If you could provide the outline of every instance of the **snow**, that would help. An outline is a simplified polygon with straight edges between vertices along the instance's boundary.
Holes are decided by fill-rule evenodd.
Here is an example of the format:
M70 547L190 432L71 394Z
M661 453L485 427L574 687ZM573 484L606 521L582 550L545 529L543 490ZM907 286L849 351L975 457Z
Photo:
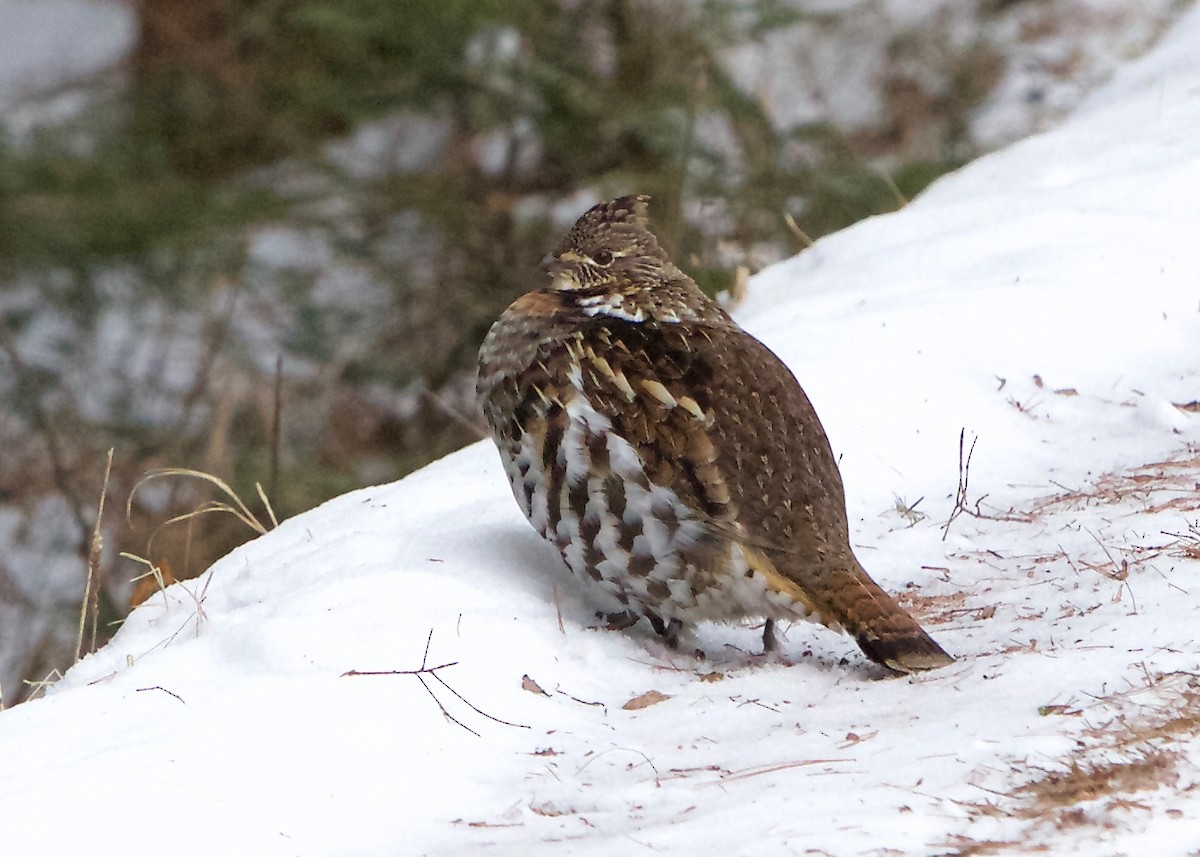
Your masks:
M966 3L955 0L826 0L820 3L806 2L793 23L750 33L724 51L722 59L731 75L756 98L777 128L796 130L812 123L831 123L844 134L886 127L885 116L911 125L912 141L895 140L888 155L899 160L943 157L961 134L971 151L990 151L1057 122L1125 59L1142 53L1184 5L1168 0L1045 0L1035 3ZM948 90L969 91L969 79L982 87L982 101L964 112L962 128L949 133L940 124L955 119L953 102L938 104ZM922 99L928 99L929 115L917 120Z
M40 99L60 87L64 88L102 73L125 57L132 42L137 28L132 6L117 0L0 0L0 125L19 135L55 116L62 120L80 109L84 100L69 91L59 93L58 103L22 106L27 99Z
M79 663L41 699L0 713L0 796L11 853L367 855L692 853L953 854L983 842L1003 853L1187 855L1200 843L1200 739L1172 719L1196 707L1198 559L1177 536L1199 526L1200 414L1177 407L1200 399L1200 149L1194 138L1200 112L1200 8L1190 10L1154 52L1126 68L1060 128L987 157L944 179L899 213L861 223L756 276L738 318L794 367L822 416L845 474L854 541L867 568L912 607L959 663L920 677L890 678L864 660L850 640L809 624L789 628L779 656L759 658L754 628L704 627L705 662L667 651L646 633L597 631L588 604L518 512L491 444L475 444L397 483L356 491L292 519L134 611L110 645ZM1170 760L1152 778L1039 805L1037 783L1158 754ZM974 446L967 491L969 513L953 517L961 430ZM425 675L344 676L348 670L418 670L428 642ZM622 707L652 690L668 698L638 709Z

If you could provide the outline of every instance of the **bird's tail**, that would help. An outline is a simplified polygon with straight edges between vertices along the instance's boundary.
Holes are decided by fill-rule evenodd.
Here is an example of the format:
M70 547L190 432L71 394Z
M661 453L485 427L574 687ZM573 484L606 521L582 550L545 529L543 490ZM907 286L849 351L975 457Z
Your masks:
M845 631L853 636L868 658L897 672L909 673L936 669L954 663L954 658L944 651L898 603L875 583L852 555L837 565L813 568L808 566L782 573L768 553L743 546L743 550L752 567L767 576L771 588L789 595L822 623ZM786 562L788 557L778 556L779 561Z
M935 669L949 665L954 661L893 598L880 588L855 560L850 568L820 574L825 597L814 600L828 604L830 617L853 637L868 658L897 672L908 673Z

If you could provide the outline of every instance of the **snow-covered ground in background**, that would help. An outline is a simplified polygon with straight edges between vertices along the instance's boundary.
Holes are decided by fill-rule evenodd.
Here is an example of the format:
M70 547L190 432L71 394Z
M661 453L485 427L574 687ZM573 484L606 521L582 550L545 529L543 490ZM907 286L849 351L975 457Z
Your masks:
M132 7L120 0L0 0L0 119L8 129L20 134L39 124L71 115L85 103L86 97L72 86L103 73L126 56L135 36L136 22ZM54 90L63 88L55 97Z
M782 6L798 12L797 21L750 35L724 53L727 67L741 86L756 95L777 129L788 131L813 123L830 123L844 134L887 128L887 118L895 119L888 155L897 159L943 156L948 137L937 127L942 123L964 121L958 133L970 152L989 151L1050 126L1129 58L1140 55L1185 6L1175 0L1042 0L1038 2L979 3L956 0L810 0Z
M915 611L959 663L931 675L892 679L864 661L850 640L806 624L791 627L778 657L759 659L754 629L705 627L706 662L669 652L647 634L597 631L586 603L518 513L491 445L475 444L397 483L344 495L233 552L198 580L172 587L134 611L112 643L74 668L44 698L0 714L0 806L10 853L356 855L731 853L740 855L989 853L1192 854L1200 847L1200 651L1200 172L1200 9L1192 9L1150 55L1128 67L1059 129L987 157L940 182L902 212L858 224L756 278L738 317L794 367L822 416L846 476L854 541L866 567ZM953 516L961 429L975 446L965 492L970 513ZM417 670L423 675L343 676L349 670Z
M1054 0L1036 3L964 3L958 0L912 3L907 0L808 0L781 5L782 13L797 15L793 23L745 32L723 55L724 63L737 82L755 95L781 134L811 123L830 123L844 132L871 129L896 110L911 122L921 109L913 103L887 103L903 91L935 106L940 93L959 84L964 76L977 75L983 98L967 119L965 135L973 151L991 149L1043 128L1061 116L1127 58L1140 54L1191 0ZM0 123L19 137L37 126L68 119L87 103L86 85L115 68L131 51L137 35L137 15L130 0L0 0ZM428 159L446 128L422 115L399 115L363 126L330 153L351 174L366 175L383 170L407 169ZM915 140L895 144L899 158L936 155ZM489 170L487 154L495 154L513 142L503 135L481 148L481 168ZM710 144L717 146L731 130L706 123ZM913 88L888 92L888 84L913 83ZM983 67L971 64L987 55Z

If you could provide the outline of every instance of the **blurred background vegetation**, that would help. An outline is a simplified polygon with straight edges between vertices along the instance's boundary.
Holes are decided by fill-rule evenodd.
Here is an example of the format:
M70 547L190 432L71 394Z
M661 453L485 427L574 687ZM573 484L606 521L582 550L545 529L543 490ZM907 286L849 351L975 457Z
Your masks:
M118 552L145 557L174 577L189 578L253 533L228 515L205 515L148 537L161 522L199 507L212 491L196 479L160 480L137 492L123 520L131 488L152 467L185 466L219 475L261 513L253 483L260 482L281 518L362 484L391 480L481 436L472 398L474 356L488 325L512 298L542 283L535 265L579 212L598 199L627 192L651 193L657 230L688 270L714 294L729 289L740 266L753 271L861 218L895 209L938 176L986 149L971 129L974 115L1004 79L1012 59L998 35L1025 21L1029 44L1067 29L1060 3L979 1L905 24L876 3L812 3L765 0L142 0L134 5L134 43L120 67L80 84L87 97L69 116L0 137L0 622L0 676L9 705L30 692L15 681L40 679L72 662L84 570L109 447L115 450L98 572L100 640L129 609L133 577L146 569ZM858 60L869 57L868 88L821 104L821 90ZM810 53L810 76L795 61L766 80L779 52ZM789 111L788 86L804 109Z

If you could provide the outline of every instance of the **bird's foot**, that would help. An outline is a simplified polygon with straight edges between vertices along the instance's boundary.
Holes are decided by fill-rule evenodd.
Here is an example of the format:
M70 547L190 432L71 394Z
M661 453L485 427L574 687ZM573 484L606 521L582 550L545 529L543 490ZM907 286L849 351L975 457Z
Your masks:
M673 619L666 621L656 614L647 614L646 617L654 629L669 649L673 651L682 651L684 640L692 642L692 634L686 630L682 621L678 619ZM691 651L692 656L699 660L706 660L708 655L701 649L696 647Z
M769 618L765 620L763 628L763 647L762 656L768 656L778 650L779 642L776 632L774 619Z
M680 633L684 624L678 619L672 619L664 621L662 617L654 613L647 612L646 617L655 631L664 641L669 648L677 651L680 641Z
M609 613L597 612L596 617L607 622L605 629L612 631L619 631L628 629L634 625L639 621L640 617L636 614L630 611L619 613Z

